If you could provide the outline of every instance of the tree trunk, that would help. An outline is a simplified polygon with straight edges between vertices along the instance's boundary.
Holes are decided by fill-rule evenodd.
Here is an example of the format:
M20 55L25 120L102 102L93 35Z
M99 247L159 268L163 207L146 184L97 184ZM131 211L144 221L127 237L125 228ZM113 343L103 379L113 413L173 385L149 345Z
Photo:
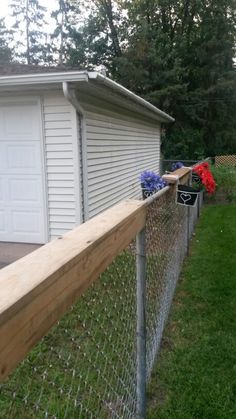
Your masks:
M61 18L61 23L60 36L60 40L59 57L59 65L61 65L63 64L64 46L64 13L65 13L63 5L63 0L60 0L60 4Z
M29 0L26 0L26 56L27 64L31 64L30 49L29 31Z
M111 36L114 52L116 57L120 57L122 54L119 42L118 36L117 29L114 23L114 18L113 14L112 1L110 0L104 0L100 3L102 3L106 16L108 20L109 28L110 28Z

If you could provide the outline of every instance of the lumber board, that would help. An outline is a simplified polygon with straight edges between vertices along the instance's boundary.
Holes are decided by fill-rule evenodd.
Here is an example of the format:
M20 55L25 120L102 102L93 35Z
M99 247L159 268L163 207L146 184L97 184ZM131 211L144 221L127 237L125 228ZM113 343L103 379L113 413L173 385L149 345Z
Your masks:
M138 232L145 226L146 208L142 201L129 200L121 203L88 221L63 236L44 246L0 271L0 381L3 381L18 364L63 315L78 298L99 276L120 252L127 247Z

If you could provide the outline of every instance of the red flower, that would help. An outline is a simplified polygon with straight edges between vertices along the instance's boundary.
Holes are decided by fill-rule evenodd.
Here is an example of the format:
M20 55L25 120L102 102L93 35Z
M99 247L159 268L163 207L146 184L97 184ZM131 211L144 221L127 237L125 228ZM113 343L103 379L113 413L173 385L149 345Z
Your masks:
M209 194L214 193L216 185L215 181L211 172L209 168L209 164L206 162L203 163L198 165L194 167L193 171L200 177L202 183L205 187L206 190Z

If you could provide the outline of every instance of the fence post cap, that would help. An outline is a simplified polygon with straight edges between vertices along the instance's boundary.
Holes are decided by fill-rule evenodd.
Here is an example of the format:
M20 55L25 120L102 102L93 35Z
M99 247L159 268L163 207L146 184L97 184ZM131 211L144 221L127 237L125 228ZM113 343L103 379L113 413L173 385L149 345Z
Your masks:
M177 183L179 179L179 176L177 175L170 174L166 174L161 177L168 183L171 184Z

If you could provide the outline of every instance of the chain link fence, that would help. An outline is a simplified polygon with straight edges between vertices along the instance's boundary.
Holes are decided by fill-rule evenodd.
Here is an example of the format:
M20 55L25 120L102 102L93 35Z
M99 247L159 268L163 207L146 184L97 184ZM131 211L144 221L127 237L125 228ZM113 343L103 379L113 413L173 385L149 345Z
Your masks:
M166 172L172 172L173 170L173 166L174 164L179 162L183 163L183 165L187 167L191 167L195 164L199 162L199 160L189 160L177 159L179 160L173 159L160 159L160 173L163 174Z
M140 347L137 354L137 333L146 348L146 354L141 352L141 357L145 362L144 368L140 370L146 376L141 378L144 388L140 390L145 393L145 382L149 379L154 361L159 348L163 331L184 257L187 252L190 236L198 217L199 207L189 208L175 204L175 187L172 186L147 199L147 215L145 232L146 242L146 252L141 255L143 263L146 268L146 282L141 278L146 289L144 303L146 323L144 336L139 335L139 324L137 325L137 294L136 274L140 256L137 251L135 239L128 246L113 262L46 337L37 345L9 378L0 386L0 418L38 418L70 419L77 418L85 419L131 418L144 417L138 410L137 370L140 363Z

